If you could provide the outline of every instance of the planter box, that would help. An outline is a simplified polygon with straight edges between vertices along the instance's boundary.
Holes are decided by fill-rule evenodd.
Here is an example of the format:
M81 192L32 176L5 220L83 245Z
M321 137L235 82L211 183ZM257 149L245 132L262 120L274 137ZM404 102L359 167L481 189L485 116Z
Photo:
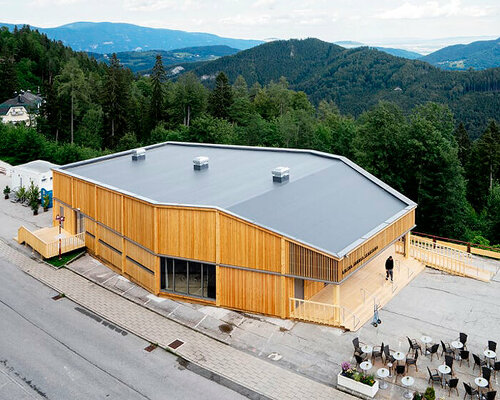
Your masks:
M339 373L337 377L337 385L339 389L344 390L350 393L363 395L363 397L372 398L375 396L378 391L379 387L379 383L376 379L373 386L371 386L358 382L353 379L344 376Z

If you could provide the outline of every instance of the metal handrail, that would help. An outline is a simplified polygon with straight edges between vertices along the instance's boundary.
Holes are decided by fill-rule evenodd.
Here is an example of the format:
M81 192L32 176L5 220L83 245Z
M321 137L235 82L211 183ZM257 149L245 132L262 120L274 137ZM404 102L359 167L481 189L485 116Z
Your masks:
M469 242L459 240L450 238L442 237L434 235L418 232L413 232L414 235L424 236L425 237L437 240L446 241L453 243L461 244L470 247L477 247L475 248L483 249L495 252L500 252L500 249L495 247L480 244Z

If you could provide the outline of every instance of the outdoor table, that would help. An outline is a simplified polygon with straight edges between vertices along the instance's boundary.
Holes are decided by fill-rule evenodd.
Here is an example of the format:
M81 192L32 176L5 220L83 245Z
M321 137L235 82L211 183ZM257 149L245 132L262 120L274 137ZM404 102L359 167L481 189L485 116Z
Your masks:
M387 362L387 366L389 370L389 377L392 377L392 369L393 365L390 361L388 364Z
M451 372L451 368L445 364L443 364L438 367L438 371L442 374L442 382L443 388L445 385L445 375L450 374Z
M414 378L410 376L404 376L401 381L404 386L407 387L407 391L404 393L404 397L408 399L410 399L412 398L412 394L411 394L409 389L414 383Z
M486 350L484 351L484 355L487 359L488 365L491 369L491 363L496 357L496 352L495 352L491 350Z
M424 336L421 337L421 340L424 345L425 350L425 354L429 354L430 353L428 349L427 350L427 345L432 342L432 338L429 336L424 335Z
M379 368L377 371L377 375L380 379L381 377L381 382L379 386L380 389L386 389L388 386L386 382L385 381L385 377L386 379L389 375L389 370L386 368Z
M373 350L373 347L369 345L363 345L361 348L362 352L364 353L371 354Z
M405 354L399 351L398 351L393 354L394 359L398 362L396 363L399 364L399 361L403 360L405 358Z
M476 377L474 381L477 386L478 386L478 390L480 391L487 387L488 385L488 381L485 379L481 377L478 377L477 379Z
M458 350L459 350L463 348L463 344L459 341L452 341L451 344L454 350L456 360L458 360L460 359Z
M360 367L366 375L366 371L370 370L372 367L372 363L369 361L365 361L361 363L360 362Z

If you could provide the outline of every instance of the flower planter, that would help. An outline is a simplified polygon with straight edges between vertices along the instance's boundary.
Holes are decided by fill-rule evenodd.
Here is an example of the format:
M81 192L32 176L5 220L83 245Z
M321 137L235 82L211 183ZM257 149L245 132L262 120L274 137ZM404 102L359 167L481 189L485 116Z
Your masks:
M366 397L371 398L375 396L378 391L379 387L379 383L376 379L373 387L360 382L355 381L355 380L345 376L343 376L340 372L337 377L337 386L342 390L346 389L345 391L355 394L359 394Z

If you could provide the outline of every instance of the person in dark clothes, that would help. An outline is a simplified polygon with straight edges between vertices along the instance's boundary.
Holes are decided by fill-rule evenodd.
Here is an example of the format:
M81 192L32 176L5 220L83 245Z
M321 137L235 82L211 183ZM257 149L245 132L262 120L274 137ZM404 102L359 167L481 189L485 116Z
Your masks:
M386 279L387 281L390 276L391 281L393 281L393 275L394 261L391 255L386 261L385 265L386 273Z

